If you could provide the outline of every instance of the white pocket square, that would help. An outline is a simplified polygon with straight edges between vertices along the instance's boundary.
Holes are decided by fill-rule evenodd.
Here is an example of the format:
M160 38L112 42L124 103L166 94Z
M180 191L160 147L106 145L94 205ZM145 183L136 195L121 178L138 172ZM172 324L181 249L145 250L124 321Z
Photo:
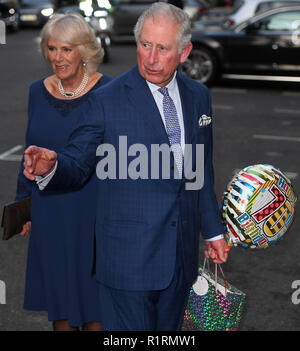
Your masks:
M201 128L204 127L210 124L211 122L211 117L208 116L204 114L199 118L198 124L200 129Z

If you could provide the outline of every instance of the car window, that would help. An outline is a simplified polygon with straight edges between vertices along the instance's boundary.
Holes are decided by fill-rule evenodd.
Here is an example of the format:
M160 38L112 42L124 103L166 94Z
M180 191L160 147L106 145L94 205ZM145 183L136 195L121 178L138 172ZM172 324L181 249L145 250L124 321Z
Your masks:
M48 4L46 3L51 4L51 1L43 0L21 0L20 2L21 6L23 4Z
M275 8L288 5L296 5L300 4L300 1L266 1L268 2L263 2L257 5L255 12L256 14L259 13Z
M185 0L184 3L185 6L194 6L199 7L197 6L204 7L208 7L206 8L210 7L210 4L206 1L200 0L202 1L198 0Z
M138 4L151 4L156 1L153 0L112 0L110 1L113 6L115 6L121 4L127 4L131 5Z
M292 31L300 27L300 11L289 11L291 12L278 13L270 16L261 21L260 24L259 28L263 30L276 31Z
M41 0L21 0L20 3L23 4L38 4L42 2Z

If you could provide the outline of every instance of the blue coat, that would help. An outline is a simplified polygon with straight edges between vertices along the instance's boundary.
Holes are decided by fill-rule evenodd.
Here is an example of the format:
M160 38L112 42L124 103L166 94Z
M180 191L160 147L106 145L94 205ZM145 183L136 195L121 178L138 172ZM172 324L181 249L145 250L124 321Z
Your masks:
M119 289L134 290L158 290L166 288L169 284L174 272L177 236L180 235L179 244L183 251L185 280L191 283L196 277L198 265L199 239L200 231L205 239L211 238L224 232L224 228L221 222L213 184L212 145L212 124L199 128L199 118L204 114L211 117L210 95L206 87L178 72L177 77L183 112L186 144L204 144L204 185L201 190L186 190L186 179L174 179L174 158L170 163L171 179L119 179L118 154L128 150L119 150L119 136L127 136L128 147L133 144L139 143L146 146L150 154L151 144L169 144L168 137L156 104L146 82L140 75L136 66L133 69L91 94L88 109L82 119L82 123L72 135L66 148L59 154L57 171L46 189L56 189L77 187L84 183L91 171L95 171L97 146L103 143L112 144L117 152L117 179L98 180L96 235L96 269L97 279L105 285ZM128 156L128 164L135 158Z

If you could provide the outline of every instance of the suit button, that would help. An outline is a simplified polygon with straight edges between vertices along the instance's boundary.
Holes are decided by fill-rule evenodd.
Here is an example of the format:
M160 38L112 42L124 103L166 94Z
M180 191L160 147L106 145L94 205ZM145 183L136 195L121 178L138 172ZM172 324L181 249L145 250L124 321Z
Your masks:
M169 167L172 169L170 170L174 170L174 166Z
M180 198L181 197L181 193L179 191L177 194L177 198Z
M171 224L171 226L176 227L177 224L176 221L172 221Z

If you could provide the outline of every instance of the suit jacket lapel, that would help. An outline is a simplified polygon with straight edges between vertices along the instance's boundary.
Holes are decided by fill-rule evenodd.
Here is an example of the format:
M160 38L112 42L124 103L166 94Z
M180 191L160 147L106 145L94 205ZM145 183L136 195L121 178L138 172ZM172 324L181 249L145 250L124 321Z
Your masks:
M169 144L169 140L163 122L156 104L151 92L144 78L140 76L136 65L131 71L126 83L129 87L128 92L128 97L131 102L139 112L139 118L143 118L148 125L150 131L153 130L153 132L160 136L162 141L161 143L165 143ZM177 80L181 101L184 124L185 132L185 144L192 143L193 137L193 121L194 117L195 101L193 101L193 92L185 82L184 77L180 72L177 72Z
M185 77L179 72L177 72L177 77L176 75L180 95L182 108L183 117L185 133L185 144L191 144L193 150L191 154L185 146L184 165L184 170L182 179L182 183L186 181L185 177L187 176L186 171L190 171L189 170L191 166L194 170L195 163L194 136L194 123L196 104L194 97L194 92L188 85L185 81Z
M160 144L166 144L170 145L168 136L164 125L157 106L150 90L144 78L139 73L136 65L131 71L126 82L127 88L128 86L127 92L129 100L138 112L137 118L143 118L144 123L148 125L149 133L154 133L159 141ZM193 140L193 126L195 103L193 99L194 93L185 82L181 73L177 72L177 80L181 101L184 124L185 132L185 144L192 144ZM171 152L171 166L174 166L174 158Z
M193 135L194 127L193 129L194 116L195 112L194 111L196 105L194 99L194 93L185 82L184 78L180 72L177 72L177 77L176 75L180 95L181 101L185 133L185 144L192 144L193 140Z
M161 117L157 106L150 90L144 78L140 77L137 66L133 68L127 80L126 84L128 87L127 91L129 100L138 112L137 118L142 118L147 125L149 129L149 133L153 133L157 136L160 141L160 145L164 143L169 144L169 140Z

